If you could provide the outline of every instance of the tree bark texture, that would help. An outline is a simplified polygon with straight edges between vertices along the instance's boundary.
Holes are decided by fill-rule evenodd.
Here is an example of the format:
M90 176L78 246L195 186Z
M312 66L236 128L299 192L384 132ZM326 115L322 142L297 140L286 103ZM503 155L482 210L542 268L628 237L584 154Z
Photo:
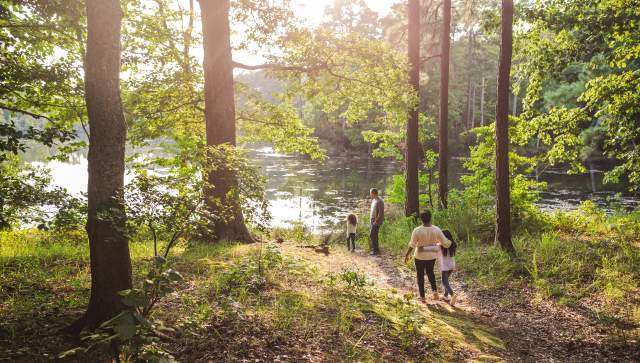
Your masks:
M126 126L121 99L119 85L121 44L120 39L122 11L118 0L88 0L86 4L87 18L87 35L85 77L85 96L90 128L88 160L88 217L86 227L89 239L91 270L91 292L89 304L82 325L90 328L94 328L117 314L125 308L117 292L132 288L131 273L131 264L127 238L125 234L125 224L124 207L120 197L124 185Z
M513 0L502 0L501 41L498 74L496 113L496 232L495 239L506 251L513 252L511 236L510 195L509 168L509 145L508 122L510 86L510 72L512 56L512 39L513 5Z
M409 216L413 215L418 217L419 211L418 163L418 126L419 114L418 105L414 105L409 110L406 128L406 144L405 167L406 178L405 215ZM419 101L420 48L420 0L408 0L408 54L410 66L409 75L409 80L412 87L418 96Z
M200 0L202 19L204 55L205 120L206 124L206 141L208 146L228 145L232 147L236 146L236 128L232 53L230 42L230 33L229 14L230 2L226 0ZM220 217L214 224L213 229L216 240L227 240L245 242L249 242L253 240L246 226L240 205L238 189L238 182L236 174L231 170L222 166L208 173L209 186L205 193L210 210L213 215Z
M442 208L447 208L448 180L448 161L449 157L448 142L448 126L449 110L448 106L449 100L449 66L450 44L451 5L451 0L443 0L443 16L441 40L440 91L439 133L439 145L438 170L439 174L438 179L440 204Z

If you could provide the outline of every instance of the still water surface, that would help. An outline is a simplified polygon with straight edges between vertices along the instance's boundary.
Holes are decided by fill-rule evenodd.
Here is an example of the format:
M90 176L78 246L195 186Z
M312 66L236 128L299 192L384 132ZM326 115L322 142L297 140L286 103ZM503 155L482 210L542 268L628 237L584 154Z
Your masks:
M400 172L402 166L396 162L360 156L332 156L323 161L310 160L299 156L285 155L274 152L271 147L256 147L250 150L250 157L261 169L267 180L266 194L270 204L269 208L274 226L284 226L300 222L316 232L343 219L348 212L366 213L366 199L370 188L374 187L382 189L391 182L393 175ZM574 208L583 200L591 199L602 207L607 207L610 199L624 188L602 185L602 172L593 173L593 180L590 174L578 175L568 175L559 171L552 171L541 175L540 180L548 182L548 188L541 196L540 207L545 210L561 209L566 210ZM72 193L77 194L86 191L87 175L87 159L83 156L77 156L70 162L49 161L33 163L48 166L51 170L54 184L66 188ZM624 194L617 200L629 208L640 206L640 201ZM463 173L460 160L453 160L451 174L455 179ZM127 174L126 181L131 180L132 176Z

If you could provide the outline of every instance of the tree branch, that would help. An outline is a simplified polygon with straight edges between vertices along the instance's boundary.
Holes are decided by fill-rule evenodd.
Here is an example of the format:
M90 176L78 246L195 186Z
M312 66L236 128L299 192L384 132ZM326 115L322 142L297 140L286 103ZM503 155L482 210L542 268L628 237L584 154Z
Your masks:
M434 58L438 58L442 55L438 54L434 54L436 55L425 56L427 57L422 57L420 60L421 64L423 64Z
M0 109L3 109L8 111L13 112L24 114L32 117L38 119L45 119L54 124L56 124L56 122L52 119L46 116L38 114L33 113L28 111L10 107L2 105L0 105Z
M262 64L256 65L247 65L236 61L232 61L233 67L248 70L261 70L266 69L286 71L298 71L307 73L322 69L327 69L327 64L322 64L315 66L310 67L298 66L291 66L269 63Z

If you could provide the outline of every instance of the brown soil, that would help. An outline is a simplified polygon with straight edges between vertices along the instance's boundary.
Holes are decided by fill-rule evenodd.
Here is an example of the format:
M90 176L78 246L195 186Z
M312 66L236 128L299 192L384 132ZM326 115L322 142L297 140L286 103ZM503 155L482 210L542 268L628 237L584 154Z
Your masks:
M574 307L562 305L550 300L540 300L527 288L498 290L482 289L466 285L460 276L454 276L452 284L459 298L454 310L467 317L495 329L505 344L505 351L492 353L507 361L526 362L640 362L640 345L637 341L614 339L598 320L594 313L583 307ZM303 257L327 272L339 272L345 269L355 269L364 272L379 288L394 289L404 292L418 292L413 272L406 266L396 263L397 259L388 254L372 257L362 250L351 253L340 247L333 247L329 257L285 242L281 247L284 253ZM452 309L447 303L442 301L427 301L430 309Z

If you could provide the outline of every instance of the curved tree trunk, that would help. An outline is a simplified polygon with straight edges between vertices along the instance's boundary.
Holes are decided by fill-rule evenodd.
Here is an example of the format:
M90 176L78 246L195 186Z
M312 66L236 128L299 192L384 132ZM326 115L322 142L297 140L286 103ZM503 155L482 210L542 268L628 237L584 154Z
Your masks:
M502 11L501 42L498 75L496 112L496 237L496 242L509 252L513 251L511 236L510 195L509 168L509 145L508 120L510 73L512 53L513 0L502 0Z
M227 0L200 0L202 20L204 56L205 117L206 125L206 140L208 146L229 145L235 148L236 142L236 134L232 54L230 43L229 8L231 3ZM213 215L225 217L215 222L214 231L216 240L228 240L244 242L249 242L253 240L245 224L240 206L237 177L233 171L223 167L208 173L208 181L211 187L207 189L205 193L209 207Z
M444 0L443 7L443 19L441 39L441 59L440 98L439 127L439 146L438 169L439 175L438 179L440 204L442 208L447 208L448 180L448 161L449 157L448 142L448 122L449 114L448 103L449 99L448 95L449 85L449 64L450 42L451 4L451 0Z
M119 88L120 60L121 45L120 40L121 18L121 8L118 0L88 0L86 4L88 33L86 51L85 80L85 96L90 128L88 160L88 218L86 227L90 246L91 278L91 296L85 316L80 325L93 328L119 313L124 307L118 292L132 287L131 274L131 264L127 239L124 233L125 222L124 207L118 196L124 186L126 128Z
M405 215L409 216L413 215L418 217L419 211L418 165L418 125L419 113L418 106L416 103L409 111L406 129L406 147L405 164L406 182L405 205ZM419 98L420 47L420 0L408 0L408 52L410 67L409 73L410 83Z

